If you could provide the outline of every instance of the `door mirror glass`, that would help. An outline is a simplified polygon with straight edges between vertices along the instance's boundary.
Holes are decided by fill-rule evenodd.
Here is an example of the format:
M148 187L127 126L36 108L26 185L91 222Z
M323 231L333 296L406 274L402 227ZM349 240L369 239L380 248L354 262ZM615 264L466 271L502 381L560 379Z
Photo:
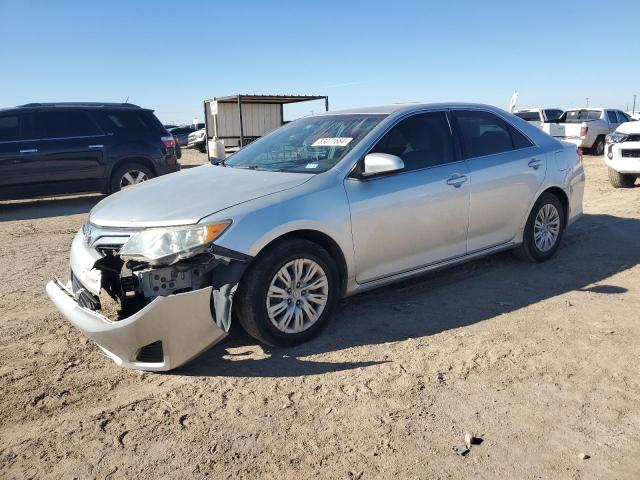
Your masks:
M364 166L362 176L366 177L371 176L398 171L404 169L404 163L402 159L395 155L380 153L370 153L364 157Z

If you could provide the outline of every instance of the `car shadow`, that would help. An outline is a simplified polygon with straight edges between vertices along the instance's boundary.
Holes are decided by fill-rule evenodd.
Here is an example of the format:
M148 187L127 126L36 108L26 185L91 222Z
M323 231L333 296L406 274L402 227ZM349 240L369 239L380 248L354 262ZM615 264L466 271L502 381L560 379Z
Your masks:
M0 202L0 221L8 221L31 220L88 213L106 195L98 194L87 195L68 197L51 197L35 199L15 201L4 201Z
M640 260L640 220L603 215L586 215L566 232L557 255L545 263L528 263L517 260L508 252L488 257L342 300L335 318L320 335L308 343L289 349L273 348L259 345L236 325L228 338L188 364L177 370L172 374L200 376L277 377L314 375L376 365L390 359L366 358L366 350L360 349L342 353L344 357L353 356L353 361L338 363L323 360L322 356L333 352L429 336L448 330L466 327L572 291L582 292L586 295L618 295L627 289L610 284L609 277L637 265Z

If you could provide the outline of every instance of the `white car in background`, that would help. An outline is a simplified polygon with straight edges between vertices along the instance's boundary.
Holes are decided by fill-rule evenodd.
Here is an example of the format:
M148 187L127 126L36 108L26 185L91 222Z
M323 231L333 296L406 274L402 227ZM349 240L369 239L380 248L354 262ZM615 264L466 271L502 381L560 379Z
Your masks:
M608 134L613 133L620 124L631 121L629 117L622 111L613 109L593 108L580 108L565 111L558 119L546 122L542 126L543 131L560 140L567 141L583 149L590 149L595 156L603 155L605 150L605 139Z
M640 121L640 112L626 112L626 113L632 121Z
M563 114L563 110L558 108L536 108L532 109L523 109L514 111L513 114L537 127L541 128L542 123L558 119Z
M188 135L187 148L196 148L202 152L206 152L205 136L205 128L203 128L194 132L193 132Z
M623 124L618 127L615 132L606 136L606 150L605 161L609 170L609 178L612 185L616 188L630 188L640 176L640 122L636 121L632 121Z

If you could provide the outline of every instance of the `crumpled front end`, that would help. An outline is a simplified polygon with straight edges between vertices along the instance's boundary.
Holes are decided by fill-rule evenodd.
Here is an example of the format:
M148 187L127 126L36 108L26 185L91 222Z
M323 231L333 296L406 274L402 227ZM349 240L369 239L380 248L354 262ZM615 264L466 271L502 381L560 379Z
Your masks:
M71 280L65 285L56 279L48 283L46 289L49 296L63 316L97 344L118 365L129 368L152 371L163 371L175 368L187 362L224 338L230 328L232 299L238 283L251 258L247 256L211 245L194 257L169 265L152 265L120 258L119 249L130 234L125 230L111 230L86 241L81 231L74 237L71 253Z

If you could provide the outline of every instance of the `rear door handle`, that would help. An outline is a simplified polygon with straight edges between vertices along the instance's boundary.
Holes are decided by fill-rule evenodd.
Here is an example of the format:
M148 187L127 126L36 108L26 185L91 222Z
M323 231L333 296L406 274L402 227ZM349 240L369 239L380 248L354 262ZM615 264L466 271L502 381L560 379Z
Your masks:
M462 184L466 182L467 180L467 176L463 175L455 174L453 175L447 179L446 183L455 187L456 188L460 188Z
M21 154L36 153L38 152L38 149L23 149L19 151Z
M528 163L528 166L536 170L541 166L542 162L542 161L536 158L532 158Z
M100 149L104 148L104 145L100 144L95 144L97 145L89 145L88 148L91 149Z

